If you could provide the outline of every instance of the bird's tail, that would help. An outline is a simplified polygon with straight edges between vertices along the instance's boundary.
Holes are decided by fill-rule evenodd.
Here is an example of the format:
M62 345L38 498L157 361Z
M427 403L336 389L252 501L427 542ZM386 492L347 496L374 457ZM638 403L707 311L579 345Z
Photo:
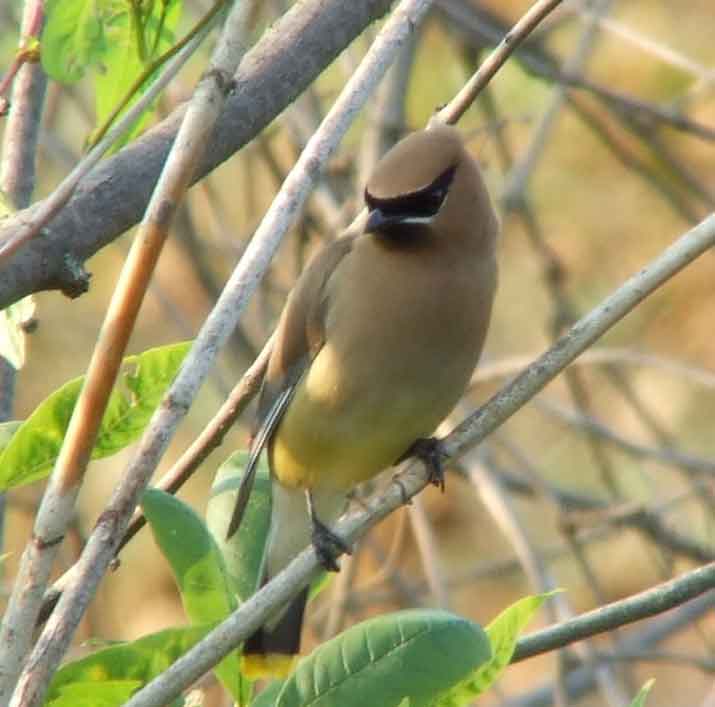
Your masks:
M270 677L283 679L290 672L298 656L304 612L308 596L307 587L288 605L244 642L242 669L245 675L253 679ZM270 528L263 565L261 587L274 577L311 542L311 525L304 490L287 488L274 481L272 485L272 507ZM341 514L345 504L345 493L341 491L324 490L313 493L316 512L322 522L331 523Z
M304 613L308 595L307 586L291 603L274 625L262 627L244 643L242 661L242 671L249 679L270 678L284 679L292 671L300 650L300 639Z

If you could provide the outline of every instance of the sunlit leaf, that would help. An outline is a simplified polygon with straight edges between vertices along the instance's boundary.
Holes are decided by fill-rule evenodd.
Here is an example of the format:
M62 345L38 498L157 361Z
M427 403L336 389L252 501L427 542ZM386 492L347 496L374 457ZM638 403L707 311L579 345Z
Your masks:
M187 505L175 497L157 489L150 489L143 494L142 507L158 545L170 564L177 583L185 610L192 624L200 625L224 620L235 608L237 603L230 586L222 555L202 519ZM241 695L242 683L238 654L234 651L223 659L215 669L216 674L238 702Z
M655 681L653 678L645 683L639 692L630 705L630 707L645 707L647 697Z
M309 704L313 707L326 707L337 705L344 707L398 707L407 698L411 707L426 707L452 686L461 681L490 657L488 638L480 627L468 620L443 611L433 610L410 610L380 616L356 625L320 646L310 655L300 661L294 672L284 685L275 703L277 707L296 707Z
M441 701L434 703L441 707L467 705L494 684L511 660L520 634L547 598L554 592L540 595L528 596L516 602L499 614L485 629L491 646L491 658L453 689Z
M79 660L68 663L57 672L50 683L46 703L47 707L69 707L76 705L91 707L112 707L122 705L133 691L146 684L166 669L207 634L214 626L210 625L167 630L141 638L132 642L122 643L99 651Z
M239 530L227 541L226 533L234 508L240 482L248 456L247 452L239 451L230 456L222 465L216 474L206 512L207 524L216 542L224 557L231 581L240 601L244 601L256 591L260 567L270 522L271 506L271 483L267 466L261 461L257 470L254 486Z
M190 345L187 341L149 350L139 355L126 358L123 364L130 369L124 380L127 390L115 389L111 395L92 454L92 458L104 457L117 452L136 440L143 430L177 372ZM57 458L84 379L80 377L69 382L53 393L20 425L0 456L0 490L32 482L47 476Z
M43 68L50 77L62 83L73 83L79 80L90 67L98 63L106 50L106 40L103 27L107 17L108 3L104 0L49 0L46 4L46 20L41 41L41 55Z

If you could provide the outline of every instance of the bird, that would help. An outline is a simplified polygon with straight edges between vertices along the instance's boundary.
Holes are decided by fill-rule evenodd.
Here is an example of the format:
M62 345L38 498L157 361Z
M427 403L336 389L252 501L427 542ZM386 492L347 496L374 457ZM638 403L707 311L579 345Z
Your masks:
M425 458L433 482L443 486L440 443L430 436L464 394L483 348L497 284L498 220L476 160L469 154L458 128L442 124L408 134L379 160L366 184L364 195L367 216L361 229L339 237L323 248L300 275L280 316L259 399L249 456L227 535L229 539L239 526L251 489L259 455L265 447L271 476L272 505L270 525L259 581L262 586L312 542L322 566L337 571L336 556L350 547L328 527L345 511L347 496L356 486L412 454ZM288 675L299 653L302 619L307 597L307 588L243 644L243 670L250 677Z

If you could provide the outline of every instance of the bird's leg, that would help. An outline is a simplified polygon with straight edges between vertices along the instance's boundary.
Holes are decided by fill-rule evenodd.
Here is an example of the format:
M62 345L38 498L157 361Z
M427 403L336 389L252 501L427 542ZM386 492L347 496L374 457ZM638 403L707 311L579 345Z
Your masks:
M350 546L341 538L331 530L317 517L311 492L308 488L306 494L308 509L312 526L312 543L319 561L323 568L327 571L338 572L340 569L336 559L341 553L352 554Z
M444 450L441 440L435 437L417 439L400 458L397 462L401 462L412 456L416 457L424 463L428 471L428 478L429 482L438 487L443 493L445 486L445 475L443 461L447 456Z

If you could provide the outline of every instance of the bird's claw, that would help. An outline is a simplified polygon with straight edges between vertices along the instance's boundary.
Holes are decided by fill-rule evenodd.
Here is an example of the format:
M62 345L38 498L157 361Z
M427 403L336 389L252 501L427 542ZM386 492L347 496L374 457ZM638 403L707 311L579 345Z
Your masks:
M441 440L434 437L417 439L411 446L405 454L404 457L414 456L420 459L426 466L428 473L428 481L439 488L443 493L445 489L445 473L443 461L447 456L444 450Z
M316 518L313 518L312 543L316 553L319 562L326 571L338 572L340 568L337 562L337 557L341 554L352 554L352 550L349 544L331 530L324 524Z

